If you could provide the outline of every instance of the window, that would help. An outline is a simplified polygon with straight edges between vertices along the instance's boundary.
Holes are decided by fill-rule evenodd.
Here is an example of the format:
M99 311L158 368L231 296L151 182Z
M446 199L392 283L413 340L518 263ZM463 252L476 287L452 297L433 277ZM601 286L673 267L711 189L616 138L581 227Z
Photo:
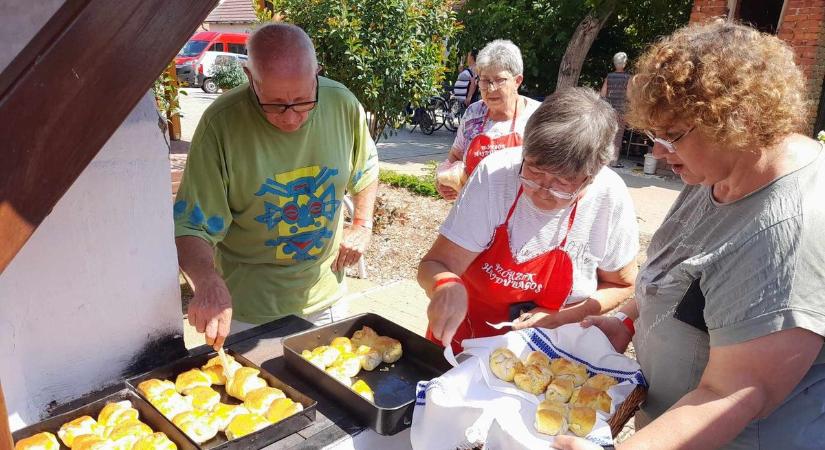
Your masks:
M229 48L228 52L238 54L242 54L244 55L248 53L244 44L230 43L228 45Z
M188 57L198 56L209 43L206 41L201 41L189 40L179 53L179 56Z
M224 50L224 44L225 43L217 42L210 46L209 51L218 51L223 52Z

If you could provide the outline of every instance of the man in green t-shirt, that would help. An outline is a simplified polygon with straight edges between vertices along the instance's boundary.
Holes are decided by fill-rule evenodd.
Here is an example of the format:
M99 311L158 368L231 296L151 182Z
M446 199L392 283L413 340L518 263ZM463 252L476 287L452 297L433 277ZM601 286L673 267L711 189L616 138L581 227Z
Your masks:
M369 245L378 174L378 157L368 130L365 113L355 96L340 83L318 76L319 68L311 40L301 28L285 24L269 24L255 31L248 40L249 61L244 69L250 82L223 94L206 110L194 134L185 172L174 204L175 232L180 266L193 283L195 294L188 308L189 321L215 348L221 346L231 327L262 323L290 314L331 319L334 304L343 297L343 268L357 262ZM344 229L341 208L345 191L351 195L354 206L354 223Z

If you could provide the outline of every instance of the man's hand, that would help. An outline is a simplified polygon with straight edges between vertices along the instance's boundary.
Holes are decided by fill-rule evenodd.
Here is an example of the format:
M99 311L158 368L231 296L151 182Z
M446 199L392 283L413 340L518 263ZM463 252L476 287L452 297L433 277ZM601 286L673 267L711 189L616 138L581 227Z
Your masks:
M232 304L231 297L224 281L216 275L207 281L201 283L196 286L195 294L188 307L188 321L200 333L205 333L206 343L213 346L216 350L222 347L229 333L232 316Z
M436 181L436 189L439 194L446 200L450 200L451 201L456 199L459 193L454 189L444 185Z
M361 257L366 251L370 244L372 233L372 229L357 225L352 225L344 228L344 236L340 245L339 253L332 266L332 270L337 272L342 270L349 266L356 264Z
M589 316L581 321L581 326L585 328L595 325L598 328L605 334L618 353L624 353L632 339L633 336L623 322L617 318L612 316L607 316L600 315L596 316Z
M553 311L545 308L537 307L523 314L517 319L514 322L513 329L516 330L535 327L548 328L554 328L560 325L556 320L557 311Z
M428 306L427 312L429 323L429 327L432 332L434 337L440 341L444 346L450 345L455 334L467 314L468 304L467 292L465 288L462 284L456 282L450 283L437 287Z

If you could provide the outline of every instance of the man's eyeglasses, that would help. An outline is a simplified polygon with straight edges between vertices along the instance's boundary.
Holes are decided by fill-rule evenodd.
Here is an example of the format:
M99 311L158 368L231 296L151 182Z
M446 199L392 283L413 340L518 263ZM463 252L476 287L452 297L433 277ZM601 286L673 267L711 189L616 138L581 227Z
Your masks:
M557 198L568 201L574 199L579 193L588 183L591 177L587 177L583 183L573 192L566 192L543 186L531 180L524 177L523 174L524 162L522 162L519 171L519 179L524 186L532 190L548 193Z
M648 130L644 130L644 132L648 138L650 138L654 143L658 143L664 147L669 153L676 153L676 148L675 143L681 139L693 130L695 126L691 127L691 128L672 140L668 140L663 138L659 138L654 135L654 133Z
M250 85L258 103L262 110L267 113L282 114L291 109L297 113L303 113L314 109L318 102L319 87L318 76L316 75L316 81L315 100L306 102L300 102L287 104L275 103L261 103L260 99L257 94L253 81L250 76Z
M485 90L489 90L491 87L495 89L499 89L512 77L507 77L503 78L498 78L493 80L478 78L478 85L480 89Z

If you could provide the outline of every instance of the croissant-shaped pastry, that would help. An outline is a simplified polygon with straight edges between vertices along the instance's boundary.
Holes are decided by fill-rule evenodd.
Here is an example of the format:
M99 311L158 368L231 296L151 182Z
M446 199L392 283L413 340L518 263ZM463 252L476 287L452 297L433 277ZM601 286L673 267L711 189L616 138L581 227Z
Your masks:
M538 395L544 392L552 379L552 374L549 368L539 365L531 365L524 366L523 370L515 374L513 381L519 389Z
M208 387L211 386L211 377L199 369L192 369L178 375L175 382L176 391L182 394L187 394L192 389L199 386L204 386Z
M274 400L287 397L280 389L266 386L249 392L246 396L244 402L244 406L252 413L260 415L264 415Z
M60 439L67 447L71 448L75 437L87 434L102 436L106 428L97 423L95 419L89 416L82 416L63 424L58 431L58 435Z
M359 380L352 384L352 389L357 393L370 401L374 403L374 393L370 387L364 380Z
M233 377L228 382L226 386L226 390L228 394L240 400L245 400L247 394L252 391L263 387L267 387L267 382L257 375L261 372L256 369L248 367L242 367L236 371Z
M209 415L209 419L215 424L219 431L223 432L234 417L241 414L249 414L248 409L242 405L233 405L220 403L212 409Z
M372 341L372 347L380 352L381 352L383 362L388 363L393 363L399 360L402 355L402 346L400 342L393 338L385 336L379 336Z
M360 330L355 331L351 339L352 344L357 347L357 346L364 345L372 347L372 344L375 339L379 337L377 333L371 328L367 326L363 326Z
M575 388L572 379L562 377L558 377L553 379L546 389L546 395L545 399L564 403L569 401Z
M98 415L98 423L105 427L113 427L121 423L132 420L137 420L139 416L139 412L135 409L129 400L123 400L125 401L107 403L102 409Z
M490 368L494 375L503 381L512 382L517 372L523 371L523 364L513 352L506 348L500 348L493 351L489 359Z
M185 412L192 410L191 399L186 398L172 389L171 391L165 391L157 396L150 399L150 401L163 415L171 420L173 418L179 414Z
M587 370L584 365L561 358L551 360L550 369L556 377L567 377L573 380L575 386L581 386L588 378Z
M535 364L545 366L548 368L550 367L551 360L546 354L540 351L534 351L528 354L524 362L525 365Z
M272 403L267 411L265 416L268 421L272 423L276 423L294 414L303 410L303 406L301 403L295 402L291 399L285 397L277 399Z
M156 397L163 392L169 390L175 391L175 383L168 380L148 379L138 384L137 388L139 392L143 394L146 398L151 400L152 398Z
M218 429L216 424L209 420L208 412L194 410L179 414L173 418L172 422L196 443L201 444L213 438L217 435Z
M611 387L619 383L614 377L604 374L597 374L588 379L583 385L588 386L601 390L606 391Z
M574 391L570 400L570 404L576 406L585 406L600 410L606 413L610 413L610 411L612 400L607 392L588 386L581 386Z
M161 432L157 432L150 435L140 438L134 445L131 450L177 450L177 447L175 443L169 439L167 435Z
M220 402L220 393L219 393L210 387L203 386L199 386L189 390L187 396L190 400L191 404L193 408L208 411L210 410Z
M568 427L571 432L581 437L588 435L592 430L596 421L596 411L592 408L574 406L570 408L568 420Z
M208 375L213 385L224 385L227 379L226 375L227 371L223 368L223 359L219 356L215 356L207 361L207 363L202 367L202 371ZM243 366L230 355L226 355L227 360L230 367L228 371L229 373L233 373Z
M255 432L264 428L271 423L263 416L251 413L249 414L242 414L235 416L227 427L225 431L228 440L233 440Z
M353 353L341 353L337 360L333 363L331 367L340 367L340 369L347 377L353 377L357 375L361 368L361 358Z
M352 353L354 348L354 347L350 339L346 337L334 337L330 343L330 346L334 347L341 353Z
M383 359L382 353L377 350L365 345L361 345L357 348L356 353L360 359L361 368L368 371L372 370L382 363Z
M115 443L114 447L131 449L136 441L145 436L153 434L153 430L146 424L137 420L132 420L120 424L113 428L108 438Z
M14 448L16 450L59 450L60 446L55 435L48 432L42 432L17 441Z

